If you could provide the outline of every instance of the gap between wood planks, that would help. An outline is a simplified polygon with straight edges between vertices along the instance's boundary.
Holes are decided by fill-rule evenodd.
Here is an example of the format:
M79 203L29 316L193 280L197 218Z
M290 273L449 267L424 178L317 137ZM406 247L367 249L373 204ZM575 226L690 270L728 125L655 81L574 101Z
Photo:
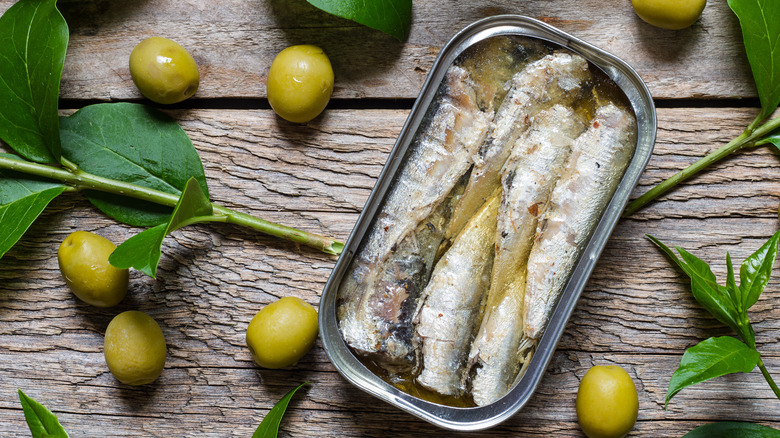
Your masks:
M192 98L174 105L160 105L144 99L127 100L131 102L140 103L161 109L173 110L182 109L214 109L237 110L271 110L267 99L261 98L234 98L226 97L213 99L206 98L202 99ZM655 99L656 108L760 108L759 98L732 99ZM410 110L414 104L415 100L410 98L387 99L374 98L370 99L332 99L328 104L327 109L340 110L366 109L401 110ZM91 99L61 99L59 103L59 109L78 109L88 105L108 102L103 100Z

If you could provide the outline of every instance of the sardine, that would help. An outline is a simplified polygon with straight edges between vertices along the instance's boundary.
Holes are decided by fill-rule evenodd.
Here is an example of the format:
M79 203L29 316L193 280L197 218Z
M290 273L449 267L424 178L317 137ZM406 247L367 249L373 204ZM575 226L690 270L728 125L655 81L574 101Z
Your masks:
M420 307L415 318L416 330L420 340L423 366L417 380L422 386L445 395L461 395L465 389L463 384L469 347L479 323L482 307L490 282L490 272L493 260L496 217L500 200L500 191L497 191L483 206L455 239L452 245L437 263L430 280L423 293Z
M569 52L558 51L529 64L521 71L515 74L508 85L510 88L496 114L487 137L474 158L474 165L467 188L454 214L446 234L449 239L458 233L473 214L500 183L499 178L500 172L517 138L530 126L532 117L542 110L549 108L558 103L567 105L582 97L585 84L591 77L586 60L580 56Z
M378 365L394 373L416 370L419 358L418 342L414 332L412 320L423 290L430 279L437 250L443 239L444 228L465 186L465 178L462 178L446 201L442 204L395 248L394 254L386 260L374 284L374 293L367 295L365 316L372 319L362 319L365 329L375 335L374 340L378 343L375 350L371 350L369 345L353 343L353 347L370 357ZM361 350L354 345L365 345Z
M528 260L524 315L524 331L526 336L532 339L538 339L544 331L550 316L589 238L592 234L634 153L637 133L636 122L630 111L610 103L597 109L591 125L574 143L569 161L551 196L549 206L540 217L536 237Z
M477 106L473 81L465 69L455 66L448 71L439 105L427 125L417 136L406 159L406 164L399 173L372 228L352 262L349 273L339 287L339 310L340 328L347 344L361 354L381 353L377 362L397 363L409 355L409 340L401 339L401 345L392 345L397 339L392 334L392 328L397 326L396 315L411 315L415 309L405 312L406 302L420 294L409 294L409 287L397 287L399 283L384 281L391 273L403 283L403 278L412 278L405 270L393 273L402 263L402 259L413 253L419 257L432 259L438 247L434 242L417 243L422 239L413 232L438 227L439 235L444 226L438 219L428 220L437 208L453 193L453 189L472 164L472 157L486 135L492 113L481 111ZM449 220L450 212L445 207L441 210L442 220ZM428 245L433 245L432 255L419 253L429 251ZM430 273L430 269L422 276L426 282ZM411 242L403 251L405 241Z
M495 258L485 316L469 355L470 364L477 367L472 380L472 392L475 402L479 405L489 404L503 396L511 385L519 369L520 362L519 357L530 343L524 342L522 317L524 300L526 265L537 227L537 218L544 208L571 152L572 143L585 128L585 122L577 117L571 109L558 105L539 113L533 119L532 126L516 142L502 172L503 197L498 213Z
M536 342L524 336L521 320L526 279L525 272L521 271L520 275L506 287L499 303L492 308L490 316L485 315L469 356L469 364L472 368L470 385L473 401L479 406L490 404L504 396L513 384L515 379L527 364Z

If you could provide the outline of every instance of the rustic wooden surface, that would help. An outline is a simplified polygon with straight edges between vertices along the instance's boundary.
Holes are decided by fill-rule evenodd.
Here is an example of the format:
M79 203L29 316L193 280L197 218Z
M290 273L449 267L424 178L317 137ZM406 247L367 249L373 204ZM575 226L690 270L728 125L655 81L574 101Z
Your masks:
M171 37L190 49L202 68L202 83L196 98L173 111L202 156L213 199L230 207L304 229L346 239L440 47L460 28L479 18L502 13L519 13L542 19L629 61L645 80L659 104L658 143L634 197L739 133L758 111L737 23L724 1L711 2L693 28L674 32L652 28L635 17L628 1L535 1L415 2L412 34L406 43L317 11L302 0L169 1L59 0L71 28L71 40L63 78L61 107L76 108L91 101L141 100L129 77L126 58L137 41L154 34ZM56 248L67 234L79 228L97 232L119 243L138 231L105 218L77 195L65 195L54 201L22 240L0 262L0 437L29 436L15 391L21 389L54 411L73 437L248 437L278 398L301 381L313 382L294 399L282 424L282 436L428 436L442 431L354 388L337 373L319 344L292 369L265 370L255 367L243 339L248 322L261 307L281 296L298 296L315 305L336 258L230 226L197 226L179 230L166 240L157 281L133 271L128 297L114 309L98 309L78 301L63 283L57 267ZM740 420L780 425L780 405L758 372L727 376L680 392L665 411L662 407L666 389L684 349L709 336L729 333L694 302L683 279L644 236L647 232L711 261L716 275L725 276L725 252L740 262L778 229L777 207L780 190L777 154L767 147L729 158L639 213L619 223L573 315L542 384L528 405L516 416L494 429L470 436L581 436L573 407L579 378L594 364L618 364L627 369L639 389L640 415L631 437L679 437L699 424L719 420ZM274 53L293 43L321 44L332 60L338 77L331 107L321 117L302 127L277 119L265 102L265 75ZM161 324L169 348L165 372L155 384L137 388L121 385L108 372L102 354L103 333L112 316L129 309L145 310ZM776 275L751 313L766 366L780 377L780 275ZM0 13L14 1L0 0Z

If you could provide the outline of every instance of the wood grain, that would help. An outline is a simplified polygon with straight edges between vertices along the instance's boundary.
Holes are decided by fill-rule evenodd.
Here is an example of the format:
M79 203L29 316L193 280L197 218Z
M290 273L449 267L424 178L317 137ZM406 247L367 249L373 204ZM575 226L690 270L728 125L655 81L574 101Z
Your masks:
M690 28L674 32L655 28L637 19L628 1L493 1L454 2L414 1L412 33L405 44L352 22L325 14L302 0L139 0L58 0L70 28L70 41L62 80L61 103L74 108L88 101L144 101L131 81L126 61L134 45L150 35L168 36L188 48L200 65L201 86L195 98L169 113L187 130L203 160L212 199L229 207L309 231L347 239L410 109L410 98L416 97L442 46L459 30L480 18L509 13L534 17L623 58L638 71L657 100L674 100L658 110L658 142L633 198L741 133L758 111L750 106L756 96L737 21L725 2L709 2L700 21ZM232 226L217 224L184 228L165 239L157 281L133 271L128 297L116 308L99 309L77 301L60 276L56 256L57 245L73 230L90 230L119 243L140 231L105 218L78 194L66 194L56 199L17 245L0 260L0 437L29 437L16 392L18 388L55 411L72 437L248 437L278 399L302 381L313 382L292 400L280 436L389 437L453 436L366 394L346 382L329 361L320 342L295 367L264 371L253 364L243 333L258 309L282 296L297 296L316 306L336 258ZM700 424L721 420L750 421L776 427L780 424L780 404L758 372L730 375L681 391L664 411L665 391L685 349L710 336L731 334L692 300L688 284L644 234L684 248L710 263L718 278L726 277L725 252L738 264L778 229L778 152L765 146L730 157L618 224L573 314L537 392L521 412L496 428L467 436L582 437L573 408L579 380L593 364L619 364L631 374L639 392L640 412L632 437L679 437ZM302 126L288 123L273 115L264 99L266 74L274 55L287 46L304 43L321 45L331 58L336 75L333 104L322 116ZM107 370L102 352L104 330L115 314L130 309L142 310L160 322L168 345L167 367L156 384L139 387L122 386ZM780 279L776 275L750 313L766 366L780 378ZM0 0L0 14L16 1Z
M643 22L634 13L628 1L528 1L518 2L483 0L464 2L413 1L413 24L409 39L403 44L384 34L322 12L302 0L221 0L218 7L208 0L150 0L127 2L108 0L62 0L59 6L70 27L71 36L62 83L62 97L66 99L120 100L141 98L130 78L127 62L133 47L144 38L157 35L172 38L190 50L200 67L202 77L197 99L226 98L265 98L265 76L275 54L291 44L316 44L323 48L332 61L336 76L334 99L386 98L415 98L441 47L460 29L477 20L498 14L519 14L539 19L624 59L638 71L656 98L740 98L756 96L741 40L738 21L725 2L709 2L700 20L690 28L678 31L658 29ZM15 1L0 0L0 13Z
M303 381L313 382L293 402L283 423L282 436L421 437L442 431L356 389L338 375L319 343L298 365L281 371L255 368L243 338L248 323L258 309L281 296L297 296L315 305L336 258L230 226L197 226L179 230L166 240L157 281L133 271L128 298L113 309L97 309L78 301L66 287L57 269L56 248L68 233L79 228L97 232L119 243L138 231L104 218L79 196L67 194L56 200L18 244L0 262L0 435L28 436L15 391L17 387L55 411L72 436L171 437L247 437L282 394ZM729 333L694 302L685 281L643 234L650 233L667 243L683 246L711 264L717 276L724 278L726 250L739 263L778 229L777 208L780 184L776 175L778 156L767 147L735 155L629 219L620 221L575 311L537 393L519 414L492 430L468 436L580 436L573 405L579 378L594 364L620 364L633 376L641 397L639 419L631 437L678 437L697 425L718 420L745 420L776 426L780 420L778 403L758 372L728 376L680 392L664 412L662 406L668 382L684 350L707 337ZM269 110L183 110L172 112L191 137L203 159L213 199L234 208L312 231L346 239L409 111L405 110L333 110L304 127L281 123ZM735 108L659 108L658 145L634 196L735 136L751 118L755 110ZM145 311L161 324L169 348L166 369L157 384L139 388L122 386L108 372L102 354L103 333L112 316L130 308ZM774 278L751 313L767 368L780 376L780 279Z

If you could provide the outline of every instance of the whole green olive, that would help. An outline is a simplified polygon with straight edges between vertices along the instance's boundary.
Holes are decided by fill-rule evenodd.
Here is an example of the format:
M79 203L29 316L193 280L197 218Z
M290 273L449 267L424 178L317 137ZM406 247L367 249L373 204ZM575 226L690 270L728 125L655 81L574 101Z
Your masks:
M638 398L635 386L631 378L623 368L615 365L595 366L588 370L580 383L577 395L576 406L578 421L584 433L590 438L619 438L625 436L634 426L638 413Z
M313 307L298 297L284 297L260 310L249 323L246 336L246 341L255 362L262 367L273 369L281 368L294 364L312 348L316 339L318 332L317 312Z
M160 37L151 37L144 40L135 47L130 55L129 64L131 76L136 86L143 95L152 101L163 104L173 104L184 100L192 96L199 87L199 74L196 62L187 50L172 40Z
M115 268L109 264L108 259L110 255L117 247L106 238L87 231L77 231L67 236L58 249L58 261L60 270L68 286L78 298L89 304L100 307L110 307L116 305L125 297L128 287L128 270Z
M282 50L275 58L269 70L267 81L267 95L270 105L277 114L286 120L296 123L304 123L310 121L322 112L328 103L333 89L334 75L331 64L326 54L318 47L311 45L295 45Z
M636 13L641 19L650 24L662 28L676 30L685 28L693 24L700 16L706 4L706 0L632 0L632 4Z
M113 318L106 330L104 342L104 356L110 371L120 382L131 385L141 385L150 383L159 377L164 367L166 358L166 346L164 337L160 327L154 319L141 311L126 311Z

